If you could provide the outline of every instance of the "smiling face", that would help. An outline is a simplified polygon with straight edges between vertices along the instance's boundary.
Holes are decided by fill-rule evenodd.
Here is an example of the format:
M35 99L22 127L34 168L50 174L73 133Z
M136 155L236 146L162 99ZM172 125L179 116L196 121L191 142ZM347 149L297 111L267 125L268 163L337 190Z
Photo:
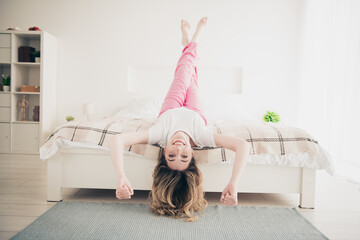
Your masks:
M190 141L190 137L184 132L180 131L178 131L171 137L167 145L164 149L164 153L165 157L168 167L174 170L177 170L182 171L188 168L190 162L193 156L193 151L191 147Z

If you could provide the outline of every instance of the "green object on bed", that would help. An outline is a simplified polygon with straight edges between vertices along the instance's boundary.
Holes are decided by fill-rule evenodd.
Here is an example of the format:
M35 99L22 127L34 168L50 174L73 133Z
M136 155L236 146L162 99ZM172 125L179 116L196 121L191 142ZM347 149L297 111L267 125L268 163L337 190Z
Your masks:
M66 119L68 121L73 121L75 118L72 116L67 116Z
M267 122L272 122L276 123L280 121L280 117L277 113L273 112L267 111L267 114L264 115L264 121Z

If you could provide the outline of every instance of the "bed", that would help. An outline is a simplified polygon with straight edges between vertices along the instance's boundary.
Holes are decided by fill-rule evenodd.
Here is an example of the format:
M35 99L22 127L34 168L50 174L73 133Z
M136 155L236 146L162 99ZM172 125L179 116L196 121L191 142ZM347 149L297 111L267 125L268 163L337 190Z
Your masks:
M333 174L333 164L329 155L315 139L304 130L294 127L278 124L261 122L253 119L247 114L240 111L237 113L226 111L226 107L218 107L214 107L213 112L206 111L208 118L208 125L214 132L233 135L243 138L251 144L249 155L248 164L241 177L238 188L238 192L257 193L299 193L299 206L303 208L314 208L315 196L316 170L325 169L329 174ZM81 188L116 189L116 177L109 151L109 139L111 135L118 134L129 131L136 131L148 129L155 123L156 117L161 105L160 99L143 99L133 100L129 105L112 117L96 121L70 122L64 124L55 129L40 149L40 158L47 161L48 171L47 201L62 201L62 188ZM203 191L208 192L222 192L231 177L232 167L235 155L232 151L222 148L194 148L194 156L203 175ZM158 145L138 144L125 149L124 165L127 176L135 190L151 190L152 184L152 173L162 149Z

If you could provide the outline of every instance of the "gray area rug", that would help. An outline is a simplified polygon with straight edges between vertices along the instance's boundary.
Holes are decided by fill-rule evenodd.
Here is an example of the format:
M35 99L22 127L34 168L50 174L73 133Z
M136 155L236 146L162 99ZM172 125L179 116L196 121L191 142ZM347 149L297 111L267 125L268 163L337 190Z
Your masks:
M26 228L11 239L137 239L258 239L328 239L294 208L256 207L250 207L208 206L196 222L187 222L177 219L155 215L149 211L149 205L143 204L115 203L77 202L60 202L42 215Z

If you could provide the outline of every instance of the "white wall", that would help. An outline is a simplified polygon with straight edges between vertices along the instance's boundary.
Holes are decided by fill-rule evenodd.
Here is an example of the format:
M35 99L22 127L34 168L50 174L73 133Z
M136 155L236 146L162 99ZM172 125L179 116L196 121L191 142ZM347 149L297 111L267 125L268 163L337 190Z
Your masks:
M189 19L193 30L199 18L203 16L209 16L208 27L199 50L201 66L227 66L243 68L243 100L251 114L259 118L268 110L278 111L283 120L288 124L296 125L297 117L297 105L300 69L299 65L302 12L303 4L301 0L257 0L193 1L189 0L173 1L163 0L119 1L71 0L55 1L0 0L0 29L16 26L25 29L31 26L37 26L58 38L59 48L58 79L58 124L64 121L65 116L70 115L81 118L82 102L93 102L99 118L113 115L119 107L134 98L152 93L127 93L127 66L175 66L182 49L180 42L181 35L179 27L181 18ZM148 79L156 84L158 79ZM199 81L207 81L200 76ZM173 80L169 76L169 83Z

